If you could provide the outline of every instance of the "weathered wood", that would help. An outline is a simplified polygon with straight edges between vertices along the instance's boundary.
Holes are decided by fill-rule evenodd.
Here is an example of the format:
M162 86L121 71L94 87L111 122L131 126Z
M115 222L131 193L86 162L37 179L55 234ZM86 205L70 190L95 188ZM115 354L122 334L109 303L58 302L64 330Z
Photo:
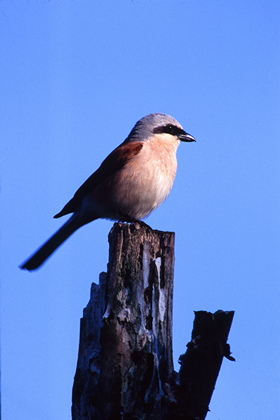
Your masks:
M229 348L226 343L232 319L233 313L220 311L213 314L202 311L196 313L192 338L185 355L181 356L181 368L179 374L174 372L172 354L172 314L174 259L174 233L154 231L144 224L124 224L116 223L110 232L109 239L110 245L108 271L100 275L99 285L92 284L90 301L85 309L81 322L79 354L73 389L72 408L72 420L172 420L176 419L201 420L205 417L221 364L224 355L230 358Z
M234 314L234 311L218 311L213 313L202 311L195 312L195 317L191 340L187 345L187 350L185 354L180 356L181 367L179 372L178 385L176 392L177 408L175 418L189 420L204 420L209 410L209 405L222 362L223 356L234 362L234 358L230 354L230 346L226 343Z
M172 305L174 258L174 233L153 231L147 225L129 224L115 224L109 236L110 247L108 273L100 276L100 286L92 285L91 298L81 321L81 330L79 355L73 390L72 418L75 420L124 419L158 418L159 411L164 412L170 400L168 385L171 381L173 374L172 345Z

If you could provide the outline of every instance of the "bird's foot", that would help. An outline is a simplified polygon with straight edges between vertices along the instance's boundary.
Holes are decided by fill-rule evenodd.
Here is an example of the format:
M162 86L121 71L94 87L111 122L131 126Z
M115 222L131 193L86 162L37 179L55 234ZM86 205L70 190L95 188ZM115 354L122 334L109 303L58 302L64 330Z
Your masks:
M123 222L137 224L141 226L139 227L143 227L147 228L152 229L149 225L144 222L144 221L136 219L130 216L122 216L119 220L120 223L125 223Z

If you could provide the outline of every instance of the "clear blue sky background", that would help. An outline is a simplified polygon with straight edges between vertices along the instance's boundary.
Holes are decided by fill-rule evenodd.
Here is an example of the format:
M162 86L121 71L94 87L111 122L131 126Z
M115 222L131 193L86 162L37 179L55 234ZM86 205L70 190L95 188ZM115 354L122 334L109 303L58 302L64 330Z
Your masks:
M112 149L122 141L139 118L151 112L166 112L179 120L186 130L197 138L197 143L182 144L178 151L179 168L174 188L169 199L146 220L154 229L176 231L176 252L174 318L174 361L184 352L191 333L194 310L236 310L229 341L237 363L224 360L210 407L209 420L262 420L279 418L280 404L280 330L279 241L280 85L280 4L278 0L125 1L88 1L1 0L0 4L1 84L1 253L2 329L2 404L4 420L58 420L70 418L71 392L76 365L79 336L79 320L88 301L91 282L97 282L99 273L106 270L108 251L107 236L113 222L97 221L81 229L36 273L21 272L17 266L63 223L52 218Z

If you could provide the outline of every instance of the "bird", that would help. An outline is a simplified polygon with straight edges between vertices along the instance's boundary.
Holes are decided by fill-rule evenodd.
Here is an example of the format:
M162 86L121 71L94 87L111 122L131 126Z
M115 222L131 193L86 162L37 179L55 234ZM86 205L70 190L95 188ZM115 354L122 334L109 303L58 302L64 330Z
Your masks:
M131 223L141 221L160 205L168 197L173 185L177 168L176 152L180 142L195 142L195 138L186 132L178 121L169 115L160 113L152 113L140 119L134 126L126 139L107 156L100 166L81 186L70 200L54 218L58 218L73 213L54 235L47 240L31 257L21 264L20 268L30 271L38 269L65 240L79 228L99 218Z

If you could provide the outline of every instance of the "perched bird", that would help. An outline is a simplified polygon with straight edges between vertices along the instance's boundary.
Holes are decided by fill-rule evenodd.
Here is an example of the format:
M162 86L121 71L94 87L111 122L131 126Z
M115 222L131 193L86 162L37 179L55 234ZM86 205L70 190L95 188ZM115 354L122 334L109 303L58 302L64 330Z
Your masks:
M166 114L154 113L144 117L137 122L128 136L118 147L111 152L101 165L82 185L76 192L73 197L54 218L58 218L70 213L74 213L64 225L26 261L19 268L30 270L36 269L75 231L82 226L96 219L101 218L130 222L138 221L144 218L160 205L170 193L176 173L177 165L176 152L180 141L189 142L195 141L194 137L186 133L180 124L172 117Z

